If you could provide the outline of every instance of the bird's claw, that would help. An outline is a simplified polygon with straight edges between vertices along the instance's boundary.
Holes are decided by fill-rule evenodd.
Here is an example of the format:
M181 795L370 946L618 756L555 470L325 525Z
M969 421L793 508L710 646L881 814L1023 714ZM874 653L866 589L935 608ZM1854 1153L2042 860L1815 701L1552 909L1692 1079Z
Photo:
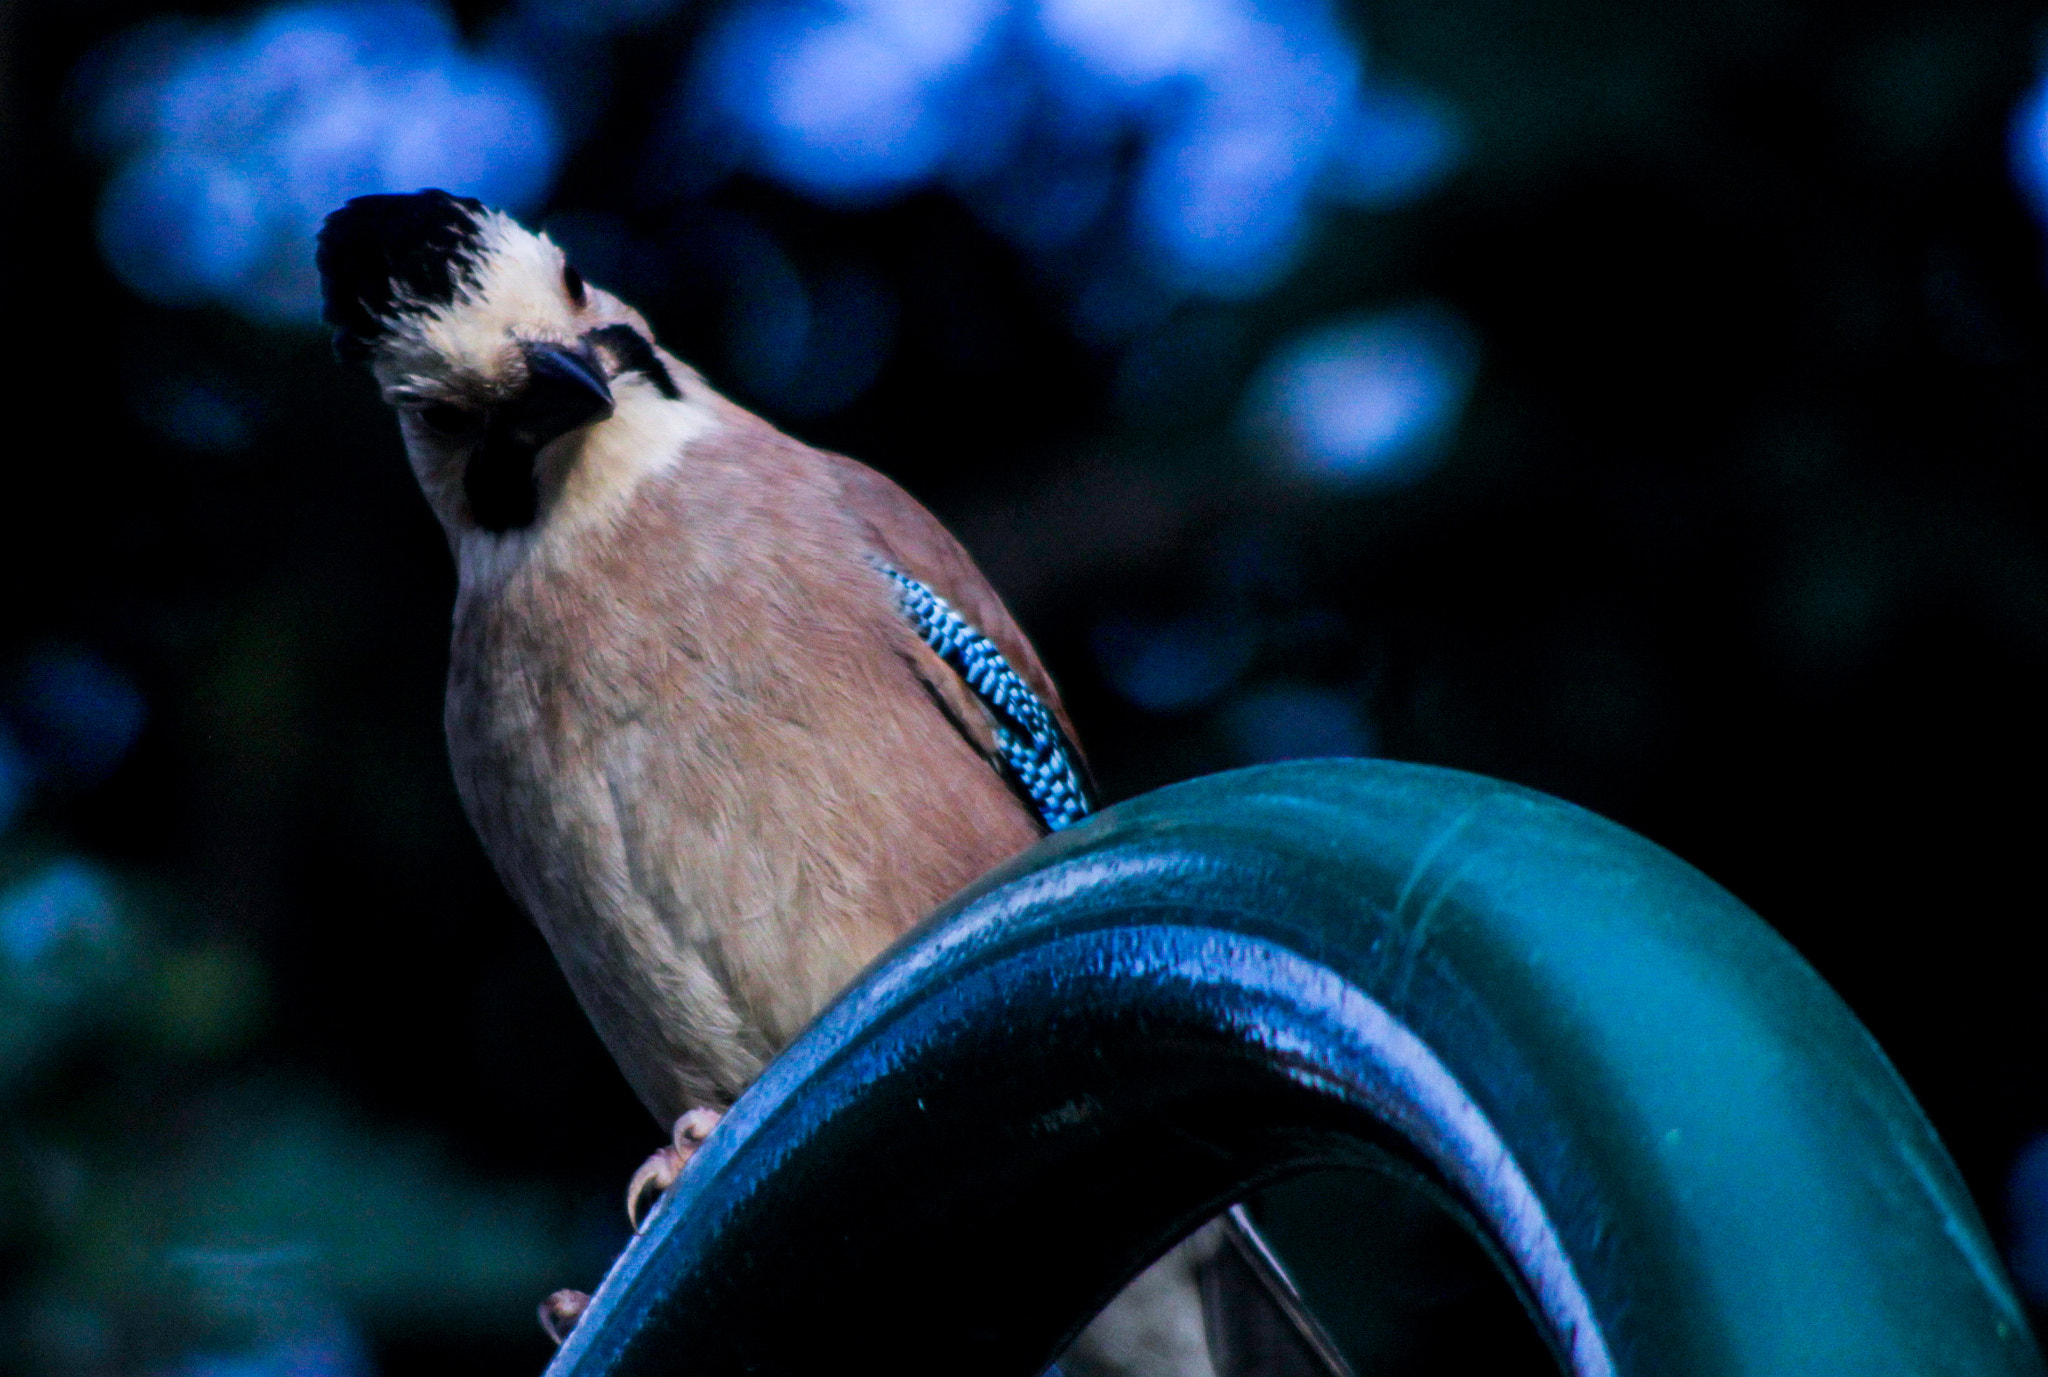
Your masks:
M671 1142L645 1160L629 1181L626 1196L628 1220L636 1234L640 1231L646 1213L653 1201L672 1187L684 1167L723 1117L719 1111L700 1107L685 1112L675 1123Z
M641 1230L644 1211L651 1202L669 1189L679 1175L685 1159L671 1146L664 1146L645 1160L630 1179L626 1194L626 1208L630 1225L636 1234Z
M540 1325L552 1342L558 1346L562 1344L590 1304L590 1296L584 1292L566 1288L555 1291L539 1304L538 1313Z

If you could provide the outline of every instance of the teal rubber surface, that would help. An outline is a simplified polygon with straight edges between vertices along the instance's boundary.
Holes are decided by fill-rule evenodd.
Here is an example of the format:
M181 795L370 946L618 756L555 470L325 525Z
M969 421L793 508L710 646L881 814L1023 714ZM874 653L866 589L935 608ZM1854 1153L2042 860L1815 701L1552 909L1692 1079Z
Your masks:
M1403 1164L1457 1204L1493 1248L1568 1372L1766 1377L1824 1374L2042 1374L2040 1354L1980 1220L1939 1140L1873 1039L1815 972L1756 916L1693 868L1631 832L1558 800L1470 774L1376 761L1324 761L1238 771L1156 791L1060 833L971 889L889 953L744 1095L607 1281L551 1373L814 1371L847 1344L886 1343L896 1371L1034 1374L1120 1283L1206 1212L1277 1176L1332 1164Z

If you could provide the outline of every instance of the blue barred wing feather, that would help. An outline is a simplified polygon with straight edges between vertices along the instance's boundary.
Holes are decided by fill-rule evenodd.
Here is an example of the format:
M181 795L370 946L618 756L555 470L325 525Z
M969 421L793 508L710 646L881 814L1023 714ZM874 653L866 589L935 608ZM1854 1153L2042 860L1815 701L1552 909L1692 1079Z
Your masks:
M995 644L927 585L879 561L877 566L896 588L899 608L921 639L958 675L993 718L998 764L1021 795L1030 802L1048 831L1056 831L1088 815L1093 806L1079 768L1077 754L1049 708L1016 672Z

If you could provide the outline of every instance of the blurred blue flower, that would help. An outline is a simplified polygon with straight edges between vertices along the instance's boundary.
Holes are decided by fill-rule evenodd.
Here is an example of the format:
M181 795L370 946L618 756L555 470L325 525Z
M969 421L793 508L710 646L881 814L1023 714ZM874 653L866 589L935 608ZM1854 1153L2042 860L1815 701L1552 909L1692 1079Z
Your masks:
M90 652L74 647L50 647L29 655L21 666L9 703L24 745L45 777L73 786L89 786L110 775L138 738L146 717L146 704L140 692L124 675Z
M741 158L813 195L868 196L904 188L932 175L964 135L983 135L966 116L976 107L970 83L987 60L987 45L1002 8L998 1L851 0L839 5L761 0L736 7L709 39L699 71L700 97L721 128L739 141Z
M711 35L685 97L687 138L723 148L724 157L815 195L866 200L937 181L955 187L998 228L1037 252L1066 248L1091 227L1115 222L1127 248L1158 283L1173 290L1236 296L1267 286L1288 266L1318 196L1383 207L1420 195L1456 160L1457 138L1441 107L1394 88L1367 85L1358 51L1323 0L1043 0L1011 6L995 0L742 0ZM1099 254L1098 275L1126 273L1130 254Z
M110 886L96 869L76 859L63 859L0 894L0 958L16 970L27 971L47 964L55 952L75 943L87 948L106 948L119 937L117 911Z
M1276 442L1288 459L1308 474L1329 478L1399 482L1418 478L1438 452L1461 413L1474 378L1478 354L1470 332L1456 316L1441 308L1421 306L1330 324L1297 337L1277 349L1250 388L1248 425Z
M1444 110L1394 88L1367 85L1358 51L1326 6L1311 0L1040 0L1039 36L1055 73L1051 86L1069 124L1084 125L1123 111L1149 139L1138 167L1131 230L1168 283L1218 295L1237 295L1266 286L1288 265L1317 191L1375 207L1396 204L1423 192L1454 161L1457 140Z
M2009 145L2014 180L2038 217L2048 221L2048 77L2044 77L2022 99L2015 112L2011 128Z
M0 1099L4 1099L22 1078L47 1061L79 1025L93 1023L119 1004L108 997L128 968L132 942L111 883L100 869L68 856L48 863L0 888ZM78 1332L86 1338L89 1322Z
M310 244L323 215L354 195L440 186L517 210L533 206L548 189L560 154L560 135L552 110L515 66L464 51L445 8L412 0L341 0L274 6L245 21L201 25L159 22L133 30L83 72L89 139L119 161L99 206L98 231L102 251L118 276L141 295L166 304L224 303L261 320L310 320L319 304Z
M1462 151L1456 124L1443 104L1404 87L1389 84L1367 88L1340 128L1322 181L1326 193L1355 205L1374 208L1396 206L1424 194L1456 162Z

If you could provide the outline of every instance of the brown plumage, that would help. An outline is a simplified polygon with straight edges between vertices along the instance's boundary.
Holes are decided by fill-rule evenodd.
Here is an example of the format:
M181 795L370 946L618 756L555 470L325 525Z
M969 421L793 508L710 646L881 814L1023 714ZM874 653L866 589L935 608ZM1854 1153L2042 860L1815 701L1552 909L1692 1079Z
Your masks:
M367 363L400 421L412 467L447 536L459 570L445 716L452 763L464 805L504 883L543 932L579 1000L642 1102L677 1138L642 1171L668 1175L756 1074L888 943L955 891L1042 836L1047 824L999 765L995 717L909 623L883 564L924 584L983 634L1067 730L1055 687L998 595L940 523L888 479L850 460L806 447L721 397L659 346L637 312L578 277L553 244L474 202L428 192L356 200L327 221L318 259L339 351ZM1163 1259L1085 1333L1064 1360L1073 1373L1213 1376L1193 1268L1218 1247L1206 1232ZM565 1290L542 1305L551 1334L574 1322L586 1298Z
M964 884L1042 835L1043 827L985 758L993 743L983 708L902 618L877 557L928 584L979 625L1050 703L1057 699L1034 654L964 552L927 512L879 474L794 442L687 379L682 402L640 398L648 406L704 406L716 419L676 464L644 478L628 503L550 560L525 562L490 580L464 579L456 607L447 708L449 742L463 801L508 884L542 928L584 1006L642 1101L666 1123L693 1105L724 1105L886 944Z
M886 943L968 881L1042 835L1043 826L990 762L994 729L985 709L906 622L880 561L925 583L982 630L1055 713L1058 696L1031 647L965 552L928 512L877 472L800 444L722 397L657 345L637 312L576 277L554 245L475 203L427 193L360 200L330 219L320 247L324 284L344 352L365 358L400 418L412 464L453 548L459 572L445 716L461 798L501 876L546 937L579 999L640 1099L666 1124L694 1106L724 1107ZM534 417L515 441L499 418L524 406Z

